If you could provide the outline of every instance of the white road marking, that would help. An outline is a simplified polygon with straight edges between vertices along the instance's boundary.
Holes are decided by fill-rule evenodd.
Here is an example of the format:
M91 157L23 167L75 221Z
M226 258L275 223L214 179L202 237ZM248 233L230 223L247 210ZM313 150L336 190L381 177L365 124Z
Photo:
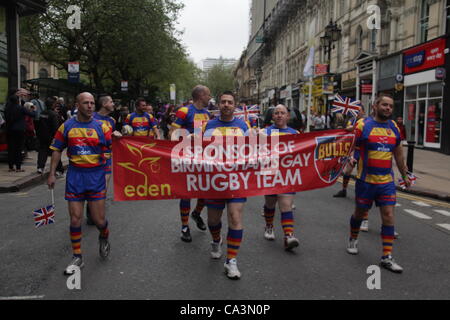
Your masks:
M401 207L401 204L397 203L396 202L396 207Z
M445 210L433 210L436 212L445 216L450 217L450 212Z
M42 295L37 295L39 296L20 296L4 297L0 297L0 300L25 300L38 299L42 299L46 296Z
M445 229L450 231L450 224L437 224L437 226L438 226Z
M431 207L431 205L427 203L420 201L412 201L412 203L417 205L421 207Z
M404 209L404 211L418 218L423 219L430 220L433 219L429 216L417 211L408 209Z

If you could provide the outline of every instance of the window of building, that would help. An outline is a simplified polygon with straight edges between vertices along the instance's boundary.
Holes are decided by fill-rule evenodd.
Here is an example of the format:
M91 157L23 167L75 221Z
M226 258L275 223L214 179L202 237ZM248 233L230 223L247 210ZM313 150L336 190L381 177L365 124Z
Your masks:
M48 73L47 69L43 68L41 69L40 70L38 74L40 79L41 78L47 78L49 77L49 73Z
M377 50L377 29L373 29L371 30L370 43L370 48L369 48L371 52L376 52Z
M420 42L426 42L428 39L428 32L429 20L430 6L428 0L422 0L421 2L419 28L420 26Z
M362 51L363 47L363 31L361 27L362 26L358 26L356 33L356 45L358 52Z
M447 0L446 9L446 33L449 34L450 34L450 0Z

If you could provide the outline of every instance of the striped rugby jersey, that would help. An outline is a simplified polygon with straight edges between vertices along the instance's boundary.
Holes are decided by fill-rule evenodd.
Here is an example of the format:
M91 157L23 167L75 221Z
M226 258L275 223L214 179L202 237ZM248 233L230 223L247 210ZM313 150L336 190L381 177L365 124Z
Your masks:
M375 184L386 184L394 181L394 174L392 168L392 162L394 149L401 143L400 132L394 121L390 120L386 123L380 123L375 121L373 117L368 117L357 122L355 130L356 140L356 151L359 152L358 171L357 178L368 183Z
M299 134L300 133L296 130L292 128L288 127L284 129L280 129L275 126L276 125L270 125L272 126L263 129L263 133L264 133L269 136L279 136L295 134ZM278 131L278 132L276 131L277 129Z
M181 107L176 113L176 119L171 125L176 128L183 128L187 130L192 134L195 128L203 128L204 124L210 120L210 114L208 110L204 109L200 110L196 108L193 104L186 107Z
M235 118L229 122L222 121L219 117L209 121L206 125L204 130L205 132L204 137L219 136L247 136L250 128L248 123L240 119Z
M136 113L129 114L125 120L125 124L130 125L133 129L133 136L150 136L150 137L154 136L153 128L157 127L157 123L152 115L145 112L140 115Z
M115 119L109 116L103 116L96 112L94 112L93 117L94 119L99 120L109 127L112 130L110 131L115 131L116 121Z
M110 157L109 149L112 143L111 136L112 132L111 129L100 121L93 119L89 122L79 122L76 118L72 118L60 126L56 133L50 149L57 151L62 151L67 147L67 154L70 164L75 167L86 168L91 168L103 166L106 162L106 159Z

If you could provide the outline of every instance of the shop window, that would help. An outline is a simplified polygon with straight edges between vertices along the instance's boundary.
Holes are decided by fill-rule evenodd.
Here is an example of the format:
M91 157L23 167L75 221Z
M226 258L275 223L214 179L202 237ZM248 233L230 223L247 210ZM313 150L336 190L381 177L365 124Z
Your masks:
M415 86L411 87L407 87L406 90L406 100L415 100L417 97L417 87Z
M429 86L429 97L442 97L443 93L443 87L441 82L437 82L435 83L431 83Z
M419 88L419 96L417 97L422 98L426 98L427 96L427 84L423 84L425 85L420 85Z

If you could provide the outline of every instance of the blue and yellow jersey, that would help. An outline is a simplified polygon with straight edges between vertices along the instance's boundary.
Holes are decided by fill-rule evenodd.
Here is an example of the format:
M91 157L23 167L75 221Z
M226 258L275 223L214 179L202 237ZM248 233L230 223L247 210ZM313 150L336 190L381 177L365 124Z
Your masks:
M50 149L57 151L62 151L67 147L67 154L71 166L83 168L91 168L103 166L110 155L109 150L112 143L111 136L112 130L100 121L93 119L89 122L78 122L76 118L72 118L60 126L56 133Z
M234 118L231 122L226 122L219 119L221 118L216 118L208 122L204 128L205 133L204 134L205 137L218 136L247 136L250 128L248 123L240 119Z
M93 114L93 118L102 122L106 125L112 130L110 131L115 131L116 125L116 120L113 118L109 116L102 116L96 112Z
M380 123L375 121L371 116L365 119L361 119L357 122L355 131L356 139L356 150L359 154L358 169L358 173L357 178L368 183L375 184L386 184L394 181L392 166L392 161L394 149L401 143L400 132L395 122L390 120L386 123Z
M274 125L271 126L266 128L264 128L262 132L268 136L281 136L286 135L299 134L299 131L296 130L292 128L288 127L284 129L280 129L278 128Z
M171 125L176 128L183 128L187 130L192 134L195 128L203 128L204 124L210 120L210 115L209 111L205 109L199 110L193 105L185 107L181 107L176 113L176 119Z
M125 124L130 125L133 129L133 136L154 136L153 128L157 127L157 123L152 115L145 112L143 114L139 114L135 112L136 113L129 114L125 120Z

